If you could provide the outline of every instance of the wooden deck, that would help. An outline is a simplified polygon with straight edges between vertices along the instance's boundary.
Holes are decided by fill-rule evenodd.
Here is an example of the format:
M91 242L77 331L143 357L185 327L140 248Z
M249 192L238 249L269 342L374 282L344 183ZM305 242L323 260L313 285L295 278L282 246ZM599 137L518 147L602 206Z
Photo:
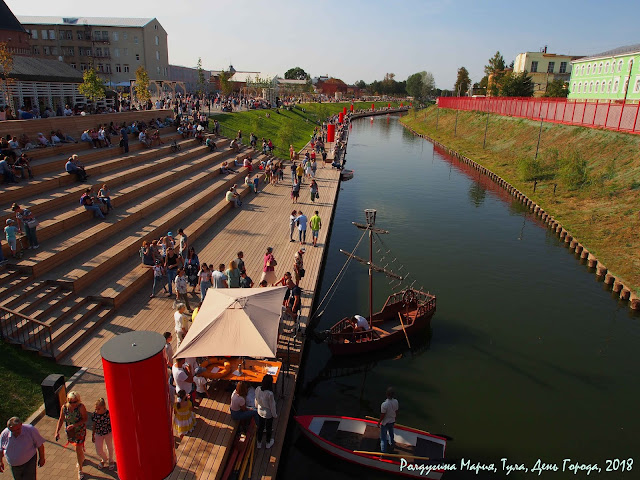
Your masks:
M319 161L316 179L318 183L320 198L314 203L310 202L309 181L305 180L298 204L292 205L290 197L291 179L287 164L283 185L262 185L258 195L250 193L245 196L242 208L229 211L220 218L193 243L200 261L216 265L234 260L238 251L243 250L248 275L258 284L266 247L271 246L278 264L275 271L279 279L285 271L293 271L294 255L300 246L298 242L289 242L289 215L293 209L300 210L310 219L316 209L323 221L317 248L311 247L311 230L308 226L304 266L307 274L300 284L303 290L301 319L304 327L313 302L324 258L324 250L339 186L339 173L326 165L323 169ZM162 297L150 299L151 282L147 286L128 299L113 316L100 325L90 337L63 359L62 363L77 365L88 369L73 387L82 395L84 403L90 408L99 396L106 396L99 350L103 344L115 335L133 330L173 331L173 299ZM213 398L204 400L197 412L198 424L194 432L184 438L177 448L177 465L168 479L219 479L235 433L229 412L230 392L220 388L214 392ZM290 344L293 361L290 366L285 365L276 386L278 417L274 424L275 445L269 450L257 450L252 478L275 479L291 408L303 343L292 334L283 334L279 341L279 357L286 361L286 348ZM47 442L47 464L39 470L39 478L44 479L75 478L75 454L53 442ZM97 469L98 461L94 447L88 442L85 472L92 478L118 478L116 473ZM55 420L45 416L35 424L46 438L54 439ZM92 294L91 287L87 287L87 295ZM198 300L195 295L191 297L196 305ZM185 226L185 232L188 236L190 232Z

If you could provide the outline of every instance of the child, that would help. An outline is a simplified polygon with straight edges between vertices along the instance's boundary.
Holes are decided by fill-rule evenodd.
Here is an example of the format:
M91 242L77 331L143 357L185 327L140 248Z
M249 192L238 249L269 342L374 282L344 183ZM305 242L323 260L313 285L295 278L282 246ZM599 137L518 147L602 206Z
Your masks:
M190 432L194 429L196 421L191 401L187 397L187 392L181 389L178 393L178 399L174 405L174 427L181 441L185 434Z
M106 403L104 398L99 398L95 404L95 410L92 416L93 427L92 440L95 444L98 456L101 458L99 468L103 469L107 467L112 471L116 468L113 459L113 452L112 431L109 412L106 407ZM108 451L108 458L104 451L105 443Z
M260 176L256 175L253 180L253 185L254 185L253 189L256 194L258 193L259 181L259 177Z
M201 398L210 398L210 396L207 388L208 382L206 378L201 375L207 370L199 366L195 368L195 374L193 378L194 382L196 386L196 391L197 395Z
M17 252L18 245L17 238L18 228L14 225L15 221L12 219L6 219L6 227L4 228L6 239L10 247L13 258L21 258L22 254Z
M152 288L152 293L149 297L154 299L156 291L156 285L162 285L165 293L168 293L165 283L163 279L165 275L164 274L164 269L159 260L156 260L155 264L152 268L154 275L154 280Z

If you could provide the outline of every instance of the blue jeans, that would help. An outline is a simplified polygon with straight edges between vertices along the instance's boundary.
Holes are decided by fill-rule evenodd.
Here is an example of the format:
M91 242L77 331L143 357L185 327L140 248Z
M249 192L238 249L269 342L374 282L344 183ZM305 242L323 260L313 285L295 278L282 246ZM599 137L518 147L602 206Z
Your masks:
M164 287L165 280L165 276L162 276L158 277L154 275L154 280L152 290L152 295L156 295L156 286L160 286Z
M86 205L84 206L87 211L93 211L94 215L95 216L102 219L106 219L105 218L98 205Z
M304 230L299 230L299 241L302 242L306 242L306 229Z
M393 448L395 446L394 437L394 423L389 423L385 425L381 425L380 435L381 443L381 452L387 452L389 447Z
M207 291L211 286L212 285L211 282L205 281L201 281L200 285L201 295L201 301L204 301Z
M233 420L240 421L249 420L253 418L257 425L259 415L256 410L249 409L244 411L240 410L236 411L231 410L231 417Z
M177 275L177 268L175 269L167 268L167 275L168 283L169 295L172 295L173 293L172 287L175 279Z
M30 228L25 222L24 227L26 236L31 247L37 246L38 242L36 234L36 228Z

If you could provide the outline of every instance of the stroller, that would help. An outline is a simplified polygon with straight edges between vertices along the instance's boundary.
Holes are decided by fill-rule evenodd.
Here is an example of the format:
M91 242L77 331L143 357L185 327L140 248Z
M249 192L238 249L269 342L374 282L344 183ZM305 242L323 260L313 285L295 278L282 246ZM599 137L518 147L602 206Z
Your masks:
M177 144L177 140L173 140L169 147L171 152L174 153L176 153L181 150L181 146Z

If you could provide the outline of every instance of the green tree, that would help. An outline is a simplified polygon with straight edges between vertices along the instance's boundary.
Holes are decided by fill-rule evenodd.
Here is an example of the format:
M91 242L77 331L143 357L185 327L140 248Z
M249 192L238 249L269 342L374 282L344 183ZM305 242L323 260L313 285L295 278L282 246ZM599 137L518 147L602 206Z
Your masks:
M487 76L493 74L504 71L505 69L505 62L503 57L498 50L490 60L489 58L488 65L484 66L484 71Z
M560 79L557 79L548 83L544 96L544 97L565 98L568 96L569 90L568 88L569 84Z
M289 145L293 145L295 138L295 129L291 120L287 120L279 129L277 135L277 141L280 152L284 152L288 151Z
M83 83L78 86L79 93L83 95L92 103L101 98L105 98L106 94L106 88L103 80L99 78L95 70L92 65L90 68L83 73Z
M460 96L465 96L467 93L471 84L471 82L468 71L465 67L459 67L457 74L457 79L455 83L454 88L455 95Z
M423 86L423 82L421 73L415 73L407 78L406 89L408 94L418 100L422 98Z
M201 95L205 93L205 84L206 82L203 68L202 67L202 62L201 57L199 57L197 63L197 67L196 65L198 77L197 84L197 91L198 95Z
M6 106L11 107L12 101L9 91L9 86L12 82L12 79L9 75L13 68L13 55L10 51L6 42L0 42L0 67L2 70L2 91L6 100Z
M221 89L224 95L228 95L232 92L233 88L233 83L231 80L231 78L235 72L227 71L222 71L219 76Z
M498 85L499 91L499 96L510 97L529 97L533 96L534 88L533 82L526 71L520 73L508 72L503 76Z
M423 86L422 87L422 95L421 97L423 101L433 96L435 89L435 80L433 76L430 72L425 71L421 72Z
M363 90L367 88L367 85L365 81L363 80L359 80L355 82L355 86Z
M151 99L151 96L149 88L150 83L149 76L146 70L143 66L139 66L135 73L136 79L134 88L136 97L140 103L145 104Z
M285 72L284 77L286 79L305 80L310 79L310 76L300 67L294 67Z

